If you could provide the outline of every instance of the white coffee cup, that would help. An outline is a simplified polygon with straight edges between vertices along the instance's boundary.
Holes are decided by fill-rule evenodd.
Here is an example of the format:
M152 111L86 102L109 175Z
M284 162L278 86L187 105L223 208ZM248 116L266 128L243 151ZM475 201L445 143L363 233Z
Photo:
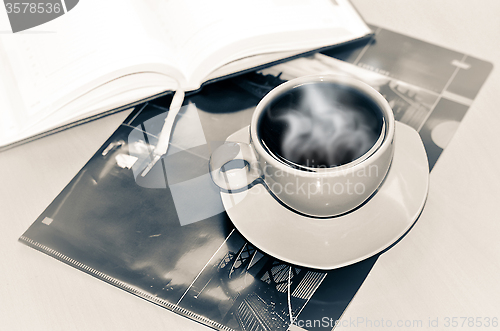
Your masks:
M307 216L325 218L338 216L349 212L360 206L374 195L389 171L394 151L395 120L392 110L383 96L367 84L351 77L336 75L314 75L297 78L282 84L271 91L260 101L255 110L250 125L250 144L227 142L213 152L210 161L210 172L214 183L227 192L239 192L261 183L278 201L292 210ZM259 129L264 117L284 96L299 99L304 88L313 88L321 84L320 90L331 99L332 94L342 96L347 95L352 99L359 98L376 115L378 131L376 139L367 151L344 164L325 167L319 167L297 164L270 149ZM244 171L224 171L224 165L237 159L244 164Z

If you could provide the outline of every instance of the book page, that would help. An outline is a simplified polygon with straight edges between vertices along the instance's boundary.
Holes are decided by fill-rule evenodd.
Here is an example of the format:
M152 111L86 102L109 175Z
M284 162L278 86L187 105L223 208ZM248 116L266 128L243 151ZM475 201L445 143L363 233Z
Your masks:
M281 52L299 49L310 49L333 44L362 36L371 32L347 0L258 0L250 1L216 0L209 1L193 0L177 0L163 1L150 0L145 2L150 8L161 19L164 36L177 54L179 66L193 86L202 82L210 72L225 64L244 57L265 53Z
M91 116L117 108L160 93L164 91L164 86L176 86L176 82L164 75L156 73L145 72L133 74L111 81L100 87L95 89L76 99L56 113L32 126L29 131L29 135L21 133L21 139L36 134Z
M17 131L25 131L87 92L114 79L138 72L157 72L171 76L182 75L173 68L171 52L166 45L149 38L146 33L129 0L109 0L103 1L87 0L82 2L71 11L55 20L38 27L19 33L1 35L0 44L9 74L2 77L18 97L14 102ZM171 84L164 87L164 91L176 87Z

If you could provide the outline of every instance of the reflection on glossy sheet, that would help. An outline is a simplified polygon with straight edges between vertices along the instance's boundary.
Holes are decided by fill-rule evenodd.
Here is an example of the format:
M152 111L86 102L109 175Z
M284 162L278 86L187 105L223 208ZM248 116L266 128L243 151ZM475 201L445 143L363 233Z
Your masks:
M146 163L161 126L147 125L149 121L126 123L119 128L24 235L42 247L64 253L64 257L56 256L68 263L82 265L84 270L126 289L145 297L149 295L164 300L166 307L181 312L188 311L201 321L221 329L244 330L245 325L258 322L256 330L286 330L291 322L303 309L325 277L325 273L291 266L260 253L233 228L222 207L219 192L208 174L208 160L211 148L221 143L205 138L203 134L186 144L180 127L190 124L201 128L200 118L194 104L189 104L191 110L179 117L174 137L184 144L183 148L172 148L145 178L140 176L140 168ZM154 110L165 110L151 104L143 111L153 110L150 115L164 117L164 113L155 114ZM217 113L210 117L216 122Z

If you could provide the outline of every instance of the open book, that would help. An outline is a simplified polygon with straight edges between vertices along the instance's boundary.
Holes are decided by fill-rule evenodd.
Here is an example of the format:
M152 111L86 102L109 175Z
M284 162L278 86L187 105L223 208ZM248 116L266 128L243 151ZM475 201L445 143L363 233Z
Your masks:
M201 0L86 0L79 3L73 10L58 18L41 26L17 34L3 34L0 38L0 148L65 125L163 93L181 88L186 91L197 90L206 82L329 46L343 43L369 35L371 31L347 0L256 0L250 1L216 0L205 1Z

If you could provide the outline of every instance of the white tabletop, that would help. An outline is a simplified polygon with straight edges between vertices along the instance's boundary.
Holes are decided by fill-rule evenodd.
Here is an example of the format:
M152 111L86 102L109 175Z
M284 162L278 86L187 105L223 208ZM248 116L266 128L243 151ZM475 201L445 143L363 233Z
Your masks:
M412 324L420 330L471 330L469 318L462 328L463 317L478 319L500 317L500 221L498 210L500 194L500 113L497 100L500 89L500 75L495 68L461 124L455 136L432 171L429 198L423 214L409 234L394 247L380 257L343 316L344 326L337 329L371 330L391 322L394 330L398 324ZM20 243L16 240L31 224L126 117L127 111L47 137L1 153L0 158L0 266L0 328L4 330L204 330L210 329L116 288ZM483 1L435 0L404 1L398 0L352 0L367 22L493 62L496 67L500 64L500 2L496 0ZM445 328L447 318L457 317L458 327Z

